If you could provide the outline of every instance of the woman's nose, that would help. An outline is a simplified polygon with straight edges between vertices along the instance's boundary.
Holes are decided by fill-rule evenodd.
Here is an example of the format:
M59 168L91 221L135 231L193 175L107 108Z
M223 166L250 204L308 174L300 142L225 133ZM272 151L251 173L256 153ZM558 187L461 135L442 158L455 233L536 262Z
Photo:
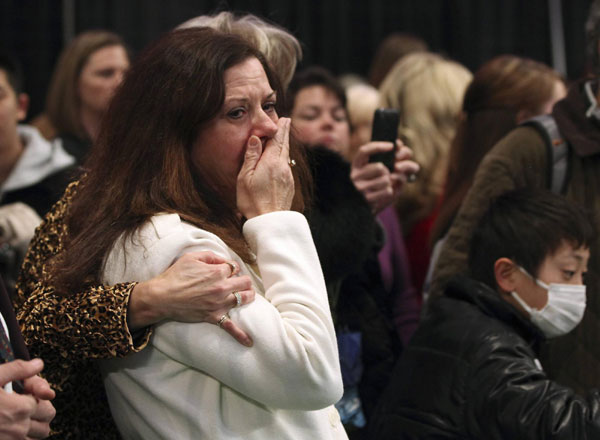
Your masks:
M319 125L324 128L330 128L334 126L334 122L335 122L332 116L327 112L323 112L320 117L319 120Z
M278 128L277 125L278 116L273 117L261 109L256 118L252 135L253 134L261 138L267 137L272 138L276 133Z

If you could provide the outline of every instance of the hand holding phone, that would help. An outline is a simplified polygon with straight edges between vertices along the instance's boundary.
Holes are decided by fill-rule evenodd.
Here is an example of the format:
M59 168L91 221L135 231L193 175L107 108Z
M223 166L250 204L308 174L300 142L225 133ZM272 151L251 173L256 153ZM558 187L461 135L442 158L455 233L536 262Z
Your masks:
M369 162L382 162L392 173L394 169L396 148L397 133L399 122L399 112L397 109L383 108L375 109L372 131L372 141L380 141L391 142L393 146L392 150L385 152L372 154L369 158Z

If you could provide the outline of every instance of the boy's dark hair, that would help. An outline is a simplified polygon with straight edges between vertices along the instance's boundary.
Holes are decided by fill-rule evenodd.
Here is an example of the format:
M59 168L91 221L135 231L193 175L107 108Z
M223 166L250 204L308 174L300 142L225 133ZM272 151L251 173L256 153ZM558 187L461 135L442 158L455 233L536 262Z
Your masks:
M11 55L7 52L0 50L0 70L4 71L6 75L9 84L17 95L23 92L23 78L22 69L20 63Z
M509 258L536 277L540 267L545 258L555 252L564 241L576 248L590 247L595 232L586 212L578 205L562 196L546 190L518 189L502 194L492 201L490 206L477 225L470 243L469 256L469 267L472 277L496 289L494 270L495 261L503 257Z
M333 74L326 69L318 66L311 66L295 74L288 88L288 95L286 99L289 106L288 113L291 113L296 96L301 90L313 86L321 86L332 93L338 98L345 110L347 106L347 101L345 91Z

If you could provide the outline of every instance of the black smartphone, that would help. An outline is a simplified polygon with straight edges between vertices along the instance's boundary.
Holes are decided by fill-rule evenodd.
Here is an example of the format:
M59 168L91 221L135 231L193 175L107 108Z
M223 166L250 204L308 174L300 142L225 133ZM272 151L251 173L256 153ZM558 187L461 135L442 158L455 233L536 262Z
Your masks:
M399 112L397 109L385 108L380 108L375 110L371 137L372 141L384 141L393 143L393 149L387 152L372 154L369 159L369 162L381 162L391 171L393 171L395 159L397 133L399 122Z

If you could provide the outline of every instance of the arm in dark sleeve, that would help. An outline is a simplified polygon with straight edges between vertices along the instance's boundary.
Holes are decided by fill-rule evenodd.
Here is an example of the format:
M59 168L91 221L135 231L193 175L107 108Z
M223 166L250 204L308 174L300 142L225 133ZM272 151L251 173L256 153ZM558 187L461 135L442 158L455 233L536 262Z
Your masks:
M558 440L595 439L600 438L600 394L596 391L591 391L586 397L575 394L573 390L548 379L545 373L536 365L531 349L516 340L513 344L501 344L489 354L481 357L484 361L479 365L475 365L471 373L472 378L467 395L466 426L472 438L536 440ZM494 346L496 341L487 341Z

